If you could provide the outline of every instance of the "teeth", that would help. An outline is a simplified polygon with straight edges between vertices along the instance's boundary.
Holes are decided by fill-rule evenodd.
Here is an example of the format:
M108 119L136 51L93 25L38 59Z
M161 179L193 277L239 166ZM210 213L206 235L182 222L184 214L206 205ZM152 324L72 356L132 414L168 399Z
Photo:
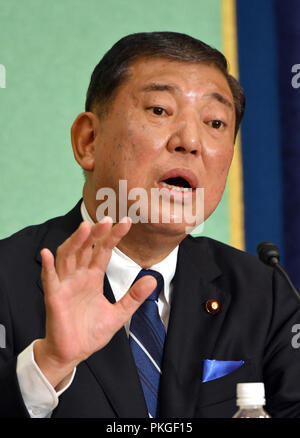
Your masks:
M188 192L188 191L192 191L192 188L181 187L168 184L164 182L161 182L162 186L168 188L172 189L172 190Z

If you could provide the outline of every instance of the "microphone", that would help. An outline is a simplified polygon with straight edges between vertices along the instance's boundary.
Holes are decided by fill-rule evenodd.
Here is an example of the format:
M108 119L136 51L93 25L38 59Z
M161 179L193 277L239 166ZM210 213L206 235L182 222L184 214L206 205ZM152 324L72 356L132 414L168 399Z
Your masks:
M260 260L267 265L273 267L282 274L288 283L292 291L300 304L300 296L298 292L292 283L288 275L284 269L279 263L280 259L280 254L278 248L271 242L264 241L260 243L257 247L257 252Z

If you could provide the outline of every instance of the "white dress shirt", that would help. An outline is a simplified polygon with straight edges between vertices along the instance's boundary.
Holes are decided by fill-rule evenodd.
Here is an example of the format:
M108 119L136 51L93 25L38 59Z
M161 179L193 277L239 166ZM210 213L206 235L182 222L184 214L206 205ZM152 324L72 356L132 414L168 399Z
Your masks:
M22 396L26 407L29 413L32 418L42 418L51 417L52 412L59 402L59 397L73 382L76 372L76 367L74 370L71 378L67 385L59 391L55 390L43 374L34 360L33 348L34 340L27 348L18 355L16 372ZM134 280L142 268L117 248L114 248L106 272L116 301L119 301L129 289ZM178 245L166 258L157 264L151 266L151 269L158 271L164 277L164 288L161 292L158 299L158 305L159 313L167 330L169 320L172 288L171 282L175 273L177 261ZM87 211L83 201L81 207L82 219L94 224ZM124 325L128 336L130 320Z

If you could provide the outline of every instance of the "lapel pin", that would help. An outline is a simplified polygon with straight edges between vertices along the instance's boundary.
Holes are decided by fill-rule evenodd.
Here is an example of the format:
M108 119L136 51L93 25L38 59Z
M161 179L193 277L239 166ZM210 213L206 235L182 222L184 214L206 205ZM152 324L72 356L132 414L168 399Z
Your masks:
M211 299L206 301L205 306L206 311L211 314L215 314L219 312L220 308L220 304L219 303L216 299Z

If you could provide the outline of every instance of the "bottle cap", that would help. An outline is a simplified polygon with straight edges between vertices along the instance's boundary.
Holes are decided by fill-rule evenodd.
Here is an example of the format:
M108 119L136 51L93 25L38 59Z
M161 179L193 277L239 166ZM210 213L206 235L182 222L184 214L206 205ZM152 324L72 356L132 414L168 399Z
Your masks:
M265 405L265 394L264 383L260 382L254 382L249 383L237 383L237 405L240 406L261 405Z

